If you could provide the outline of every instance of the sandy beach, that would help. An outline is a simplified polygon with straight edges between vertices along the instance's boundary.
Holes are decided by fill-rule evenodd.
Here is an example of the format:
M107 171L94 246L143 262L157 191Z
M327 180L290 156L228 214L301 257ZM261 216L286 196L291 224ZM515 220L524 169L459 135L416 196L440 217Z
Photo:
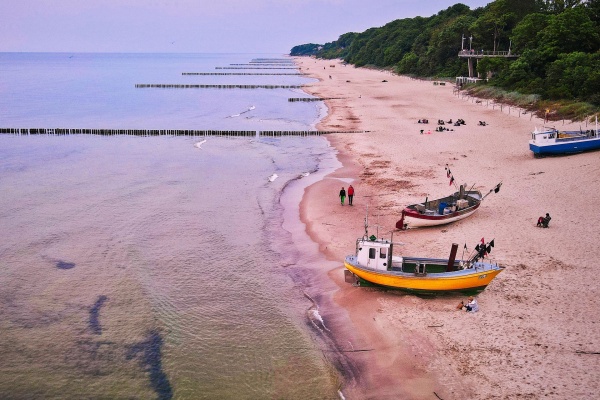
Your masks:
M531 131L545 122L521 110L457 95L452 84L439 85L370 69L347 66L338 61L295 58L302 71L320 79L306 90L318 97L340 98L326 101L329 112L318 128L322 130L357 130L366 132L327 135L343 167L306 189L301 206L301 217L309 234L329 260L339 262L337 267L327 272L338 287L333 300L347 311L353 324L337 332L339 343L352 335L354 348L371 349L351 355L360 367L360 380L341 388L346 399L585 399L600 398L600 328L596 255L594 250L600 238L597 192L600 187L600 153L596 152L560 157L534 158L527 145ZM477 298L481 309L477 314L455 310L463 295L423 298L391 290L357 287L344 282L343 258L354 252L355 240L362 235L367 204L372 225L379 224L379 236L390 237L403 206L450 194L454 188L450 186L444 168L447 163L459 184L466 183L486 193L502 180L502 190L489 196L473 217L441 227L394 231L394 241L405 244L395 249L406 255L447 258L453 242L471 249L483 238L496 241L489 259L507 267ZM338 191L351 183L356 190L353 207L339 205ZM450 131L436 133L437 121L461 118L467 123ZM545 124L562 129L585 129L585 122ZM552 217L549 229L536 228L536 219L548 212ZM417 124L424 117L430 124Z

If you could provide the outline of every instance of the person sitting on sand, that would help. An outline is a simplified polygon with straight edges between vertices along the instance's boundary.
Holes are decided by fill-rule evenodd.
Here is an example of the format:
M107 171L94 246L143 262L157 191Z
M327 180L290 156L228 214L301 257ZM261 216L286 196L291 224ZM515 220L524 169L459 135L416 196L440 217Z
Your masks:
M548 214L547 212L545 217L539 217L538 219L537 226L539 227L548 228L548 225L551 219L549 212Z
M479 311L479 308L476 300L473 296L469 296L468 300L470 301L465 305L466 312L475 312Z

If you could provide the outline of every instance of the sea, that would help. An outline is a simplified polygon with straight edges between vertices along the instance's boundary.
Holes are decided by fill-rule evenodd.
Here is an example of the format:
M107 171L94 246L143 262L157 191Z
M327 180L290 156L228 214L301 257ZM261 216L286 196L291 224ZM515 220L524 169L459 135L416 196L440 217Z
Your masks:
M0 399L331 399L341 397L340 362L319 300L332 288L325 278L332 266L305 235L298 209L304 188L339 167L335 151L322 136L282 137L175 136L0 134ZM312 130L327 111L320 102L288 102L289 97L311 97L299 89L138 88L135 84L222 85L299 85L311 82L310 77L280 74L298 72L286 69L226 69L240 64L286 58L279 54L107 54L85 53L0 53L0 128L29 128L243 130ZM186 75L186 73L274 73L281 75Z

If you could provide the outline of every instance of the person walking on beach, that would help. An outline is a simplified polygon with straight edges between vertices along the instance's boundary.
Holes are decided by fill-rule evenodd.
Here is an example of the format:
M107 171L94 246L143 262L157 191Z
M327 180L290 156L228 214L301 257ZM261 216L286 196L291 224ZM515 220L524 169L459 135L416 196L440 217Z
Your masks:
M352 185L350 185L347 192L348 196L349 204L351 206L353 205L354 189Z
M346 192L344 187L343 186L339 193L339 196L341 200L341 204L343 207L345 199L346 195Z

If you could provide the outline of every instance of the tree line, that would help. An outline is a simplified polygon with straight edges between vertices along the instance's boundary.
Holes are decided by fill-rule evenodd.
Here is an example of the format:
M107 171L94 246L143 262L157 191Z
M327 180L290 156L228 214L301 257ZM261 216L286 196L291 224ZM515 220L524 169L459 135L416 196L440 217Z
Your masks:
M525 94L534 94L548 100L575 100L600 105L600 0L496 0L483 7L472 9L460 2L428 18L420 17L395 20L381 27L372 28L360 33L351 32L341 35L338 40L321 45L311 43L292 47L291 55L311 55L326 59L340 58L356 66L370 66L393 69L396 73L420 77L448 77L468 75L467 62L457 56L460 50L487 51L507 51L520 56L516 59L496 58L482 58L477 64L477 71L480 76L489 78L488 85Z

